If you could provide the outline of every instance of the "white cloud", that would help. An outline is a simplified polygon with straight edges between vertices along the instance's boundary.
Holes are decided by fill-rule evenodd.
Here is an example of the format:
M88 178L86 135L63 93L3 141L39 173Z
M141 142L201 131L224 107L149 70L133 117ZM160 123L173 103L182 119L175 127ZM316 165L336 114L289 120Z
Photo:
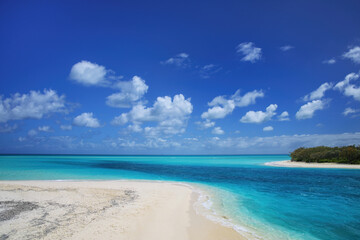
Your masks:
M43 132L49 132L53 130L49 127L51 126L39 126L38 129L38 131Z
M113 71L107 69L103 66L93 63L86 61L81 61L73 66L70 73L70 78L73 80L86 86L97 86L110 87L115 89L119 89L120 91L112 94L107 97L106 104L112 107L125 108L129 108L140 100L148 90L148 86L143 79L137 76L133 76L133 78L129 81L113 81L122 78L120 77L116 77Z
M93 113L92 112L90 113L83 113L74 118L73 123L74 125L79 126L83 126L87 127L96 128L100 127L100 123L99 123L98 119L97 119L93 117Z
M28 131L28 135L31 137L32 137L38 134L38 132L36 130L32 129Z
M207 112L202 113L201 117L204 119L218 119L223 118L229 114L235 109L235 105L234 100L228 100L221 96L219 96L215 98L207 105L212 106L212 107L207 110Z
M360 101L360 87L353 84L351 82L356 80L359 78L359 74L353 73L351 73L347 75L344 80L337 83L334 88L342 92L346 96L353 97L355 100Z
M239 107L243 107L251 105L256 103L256 98L260 98L264 97L264 92L263 94L262 90L256 90L249 92L242 96L240 96L240 90L237 90L233 96L232 97L233 101L234 100L236 106Z
M267 126L263 128L263 131L272 131L275 129L271 126Z
M70 125L60 125L60 128L63 130L72 130L72 126Z
M207 104L212 108L209 108L206 112L202 113L201 117L205 119L218 119L223 118L229 114L232 113L236 106L237 107L244 107L256 103L256 98L259 98L264 97L264 93L260 90L255 90L251 92L249 92L242 96L240 96L240 90L237 90L234 95L233 95L228 99L224 96L219 96L215 97L210 103Z
M299 110L296 114L296 118L299 119L307 119L312 118L315 112L315 111L320 110L324 108L325 104L322 100L314 100L312 101L307 103L301 106Z
M110 72L105 68L106 67L87 61L82 61L77 63L72 66L70 74L70 79L71 79L78 83L82 84L86 86L108 86L110 83L107 78L107 74Z
M18 125L16 124L10 125L6 123L7 124L5 124L1 126L0 124L0 133L10 133L14 131L18 128Z
M211 121L209 119L205 119L207 120L201 122L199 121L195 123L199 125L201 129L205 129L210 128L215 126L215 122Z
M170 65L174 65L178 67L186 67L190 64L189 55L186 53L180 53L175 56L170 58L165 61L161 62L163 64Z
M115 87L120 89L120 93L115 93L107 97L107 99L106 104L112 107L127 108L131 107L134 103L140 100L147 91L148 90L148 86L146 84L144 80L137 76L134 76L131 81L121 81L115 84L114 88Z
M59 96L54 90L47 90L45 89L42 94L40 91L31 91L27 94L23 94L17 93L13 95L9 98L4 99L0 95L0 122L6 122L10 120L18 120L30 118L37 119L41 119L45 115L52 113L59 112L66 112L67 110L65 106L65 96L63 95Z
M345 109L343 113L343 115L347 116L352 114L360 112L360 109L354 109L350 107L349 107Z
M321 63L326 64L331 64L329 65L334 64L336 63L336 59L334 58L330 58L332 59L325 60Z
M360 64L360 47L358 46L356 46L350 49L349 50L349 51L344 53L343 56L343 57L351 60L355 63Z
M262 56L262 52L261 48L255 47L254 43L250 42L245 42L239 44L236 49L237 49L237 53L239 53L243 55L242 61L248 61L252 63L254 63L259 60L260 60Z
M222 127L216 127L212 130L212 134L215 134L220 135L224 134L224 131L220 128Z
M280 47L280 50L283 51L288 51L294 48L294 47L290 45L287 45Z
M306 101L311 101L316 99L320 99L324 97L325 92L333 87L333 84L331 83L327 83L327 82L323 84L320 87L309 94L305 96L304 96L303 100Z
M181 147L181 144L177 142L168 140L169 139L164 139L159 137L155 137L153 138L146 138L145 141L141 142L136 142L131 140L118 138L120 139L117 140L116 146L122 147L128 149L130 148L135 149L148 149L147 153L149 149L153 150L156 149L171 148L172 153L174 149L174 148L178 148ZM113 143L112 141L111 145L115 145Z
M142 132L143 130L140 125L136 124L130 124L132 125L128 125L128 127L127 127L129 131L137 133Z
M20 142L22 142L26 140L26 138L24 137L19 137L18 140Z
M131 123L139 125L145 122L156 122L159 124L155 127L144 127L145 134L150 135L157 135L160 133L170 134L174 134L183 133L187 124L187 121L193 109L190 99L186 99L182 94L177 94L179 95L175 95L173 99L167 96L163 97L158 97L153 106L148 108L140 104L133 107L128 113L124 113L117 117L111 123L117 125L122 125L127 123Z
M211 139L207 142L205 142L206 152L218 152L219 150L236 153L259 153L259 149L261 149L261 153L278 153L280 152L287 153L294 150L299 147L329 146L333 147L336 146L343 146L357 144L360 142L360 132L355 133L329 134L324 134L320 135L316 134L302 134L262 137L241 137L221 139L217 138L217 140Z
M290 119L289 120L289 115L287 111L282 112L278 117L278 120L281 121L289 121Z
M266 112L258 111L249 111L239 120L243 123L260 123L271 120L271 119L275 114L276 116L276 112L275 112L278 106L275 104L271 104L266 108Z
M123 125L127 123L128 121L127 113L124 113L116 117L112 120L111 124L116 125Z
M207 65L206 65L202 67L201 66L200 72L200 76L205 79L209 78L213 75L220 71L223 68L214 64L209 64Z
M198 138L184 138L184 140L191 141L199 141Z

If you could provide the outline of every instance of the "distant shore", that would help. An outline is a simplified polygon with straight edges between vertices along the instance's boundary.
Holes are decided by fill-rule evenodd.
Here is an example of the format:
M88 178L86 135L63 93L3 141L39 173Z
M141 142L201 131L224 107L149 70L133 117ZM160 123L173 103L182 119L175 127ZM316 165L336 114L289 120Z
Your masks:
M185 240L190 239L205 240L226 239L246 239L233 229L216 223L197 213L194 209L194 204L198 198L198 194L192 187L177 183L149 181L120 181L0 181L0 238L9 239L132 239L165 240L172 239Z
M290 160L285 160L287 161L280 161L268 162L263 165L277 167L285 167L304 168L330 168L349 169L360 169L360 165L356 164L356 165L347 164L327 163L314 163L298 162L294 162Z

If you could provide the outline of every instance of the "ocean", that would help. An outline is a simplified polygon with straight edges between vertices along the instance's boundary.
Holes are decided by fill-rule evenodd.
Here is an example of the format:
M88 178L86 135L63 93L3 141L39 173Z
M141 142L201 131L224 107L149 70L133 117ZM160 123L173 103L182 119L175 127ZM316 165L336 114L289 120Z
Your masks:
M360 170L344 169L279 168L262 165L266 162L288 160L289 156L285 155L183 156L123 156L79 155L0 155L0 180L64 180L97 179L101 180L120 179L132 179L174 181L188 183L205 188L211 193L211 199L204 203L220 216L226 216L227 222L240 231L252 231L260 239L304 239L308 240L317 239L347 239L351 240L360 239Z

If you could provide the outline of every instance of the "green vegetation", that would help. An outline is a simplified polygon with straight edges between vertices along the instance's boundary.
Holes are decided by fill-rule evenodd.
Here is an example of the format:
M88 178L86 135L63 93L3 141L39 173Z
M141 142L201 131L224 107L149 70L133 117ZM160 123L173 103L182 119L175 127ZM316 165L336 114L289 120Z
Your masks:
M302 147L295 150L291 153L291 161L303 162L330 163L354 164L360 164L360 145L358 146L352 145L354 146L334 147L330 147L322 146L310 148L306 148Z

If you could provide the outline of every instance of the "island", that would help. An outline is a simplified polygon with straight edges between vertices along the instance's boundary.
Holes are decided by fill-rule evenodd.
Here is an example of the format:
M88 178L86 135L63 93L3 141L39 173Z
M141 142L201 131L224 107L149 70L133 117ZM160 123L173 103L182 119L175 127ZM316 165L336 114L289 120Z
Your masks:
M291 161L297 162L318 163L329 163L352 164L360 164L360 146L351 145L353 146L335 147L331 147L321 146L317 147L307 148L302 147L295 150L290 154L291 158Z
M332 147L322 146L306 148L305 147L301 147L297 149L290 153L291 160L279 161L264 163L268 166L285 167L298 167L321 168L339 168L360 169L360 146L350 145L351 146L336 147Z

